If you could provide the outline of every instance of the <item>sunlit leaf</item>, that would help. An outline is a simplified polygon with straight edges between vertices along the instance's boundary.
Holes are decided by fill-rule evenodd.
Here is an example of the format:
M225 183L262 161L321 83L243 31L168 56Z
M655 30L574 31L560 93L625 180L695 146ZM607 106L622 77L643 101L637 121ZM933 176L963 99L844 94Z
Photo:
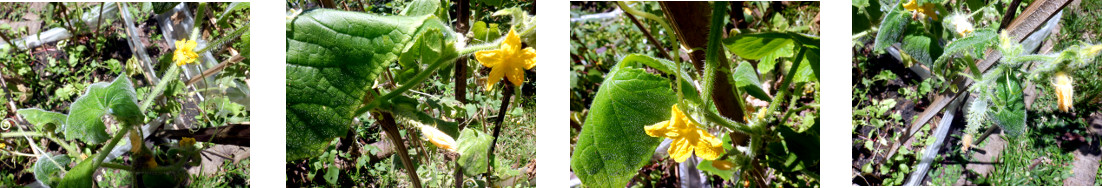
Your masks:
M597 93L584 123L583 129L579 135L571 160L571 167L585 185L593 187L624 187L650 159L661 140L647 135L643 129L647 126L669 119L671 107L676 101L676 96L670 86L669 80L649 73L641 69L618 66L609 73Z

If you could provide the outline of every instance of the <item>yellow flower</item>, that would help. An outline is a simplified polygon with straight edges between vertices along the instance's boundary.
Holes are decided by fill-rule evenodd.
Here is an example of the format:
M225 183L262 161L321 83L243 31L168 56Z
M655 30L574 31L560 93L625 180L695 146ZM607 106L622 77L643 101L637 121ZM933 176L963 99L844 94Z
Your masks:
M734 164L732 162L725 160L714 160L716 161L712 161L712 166L720 170L729 170L734 167Z
M930 17L934 20L938 20L938 17L935 8L935 4L933 3L923 3L922 5L918 5L917 0L910 0L909 2L904 4L903 6L905 10L910 11L914 11Z
M974 26L968 21L968 17L967 16L962 14L958 15L959 14L955 14L947 18L950 20L950 24L955 28L955 32L961 36L968 36L968 34L972 33L974 29Z
M973 136L970 134L966 134L962 139L961 144L962 142L962 151L967 152L968 152L970 148L972 145L973 140Z
M0 143L0 149L6 148L6 144L4 143Z
M724 151L722 147L722 141L704 130L698 128L698 124L680 110L674 105L671 111L671 120L661 122L645 127L645 130L648 135L654 137L666 137L673 140L668 151L671 158L680 163L685 161L695 151L696 155L707 160L714 160L720 156Z
M199 55L194 52L197 42L191 40L183 39L184 40L179 40L175 42L176 51L174 51L173 60L177 64L175 65L181 66L186 64L195 62Z
M197 142L196 141L194 138L188 137L183 137L178 143L179 147L186 147L195 146L193 145Z
M475 58L484 66L492 69L487 80L489 84L486 90L490 90L492 86L504 77L508 78L509 81L518 86L522 84L524 80L524 71L533 68L536 63L536 50L530 47L521 49L521 42L519 36L511 29L498 50L479 51L475 53Z
M421 131L423 135L425 140L427 140L439 148L454 152L456 152L456 141L451 137L439 130L433 127L429 126L421 126Z
M1059 110L1064 112L1068 112L1072 106L1074 90L1072 84L1073 82L1069 76L1063 72L1057 72L1055 75L1054 88L1057 99L1058 106Z

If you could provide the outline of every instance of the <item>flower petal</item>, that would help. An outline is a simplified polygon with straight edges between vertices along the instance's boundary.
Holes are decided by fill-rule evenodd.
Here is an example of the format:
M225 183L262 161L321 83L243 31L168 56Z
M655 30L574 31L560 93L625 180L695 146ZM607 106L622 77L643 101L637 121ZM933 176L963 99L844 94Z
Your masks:
M646 134L652 137L661 137L670 131L667 128L669 124L669 121L664 121L648 126L644 127Z
M515 86L519 86L523 84L524 80L525 74L524 70L521 67L514 65L506 67L502 67L500 68L506 69L506 76L511 83Z
M515 32L514 30L510 29L510 30L505 39L501 45L501 50L512 53L515 53L521 49L521 42L519 37Z
M493 68L488 76L487 81L487 90L489 90L498 82L505 76L505 69L497 68Z
M724 151L722 147L722 143L719 139L708 133L703 130L698 130L700 133L700 138L694 147L695 152L698 156L707 160L714 160L724 153Z
M674 139L670 146L668 150L670 157L679 163L683 162L690 157L693 151L692 145L688 139Z
M487 51L480 51L475 53L475 58L484 66L489 68L493 68L499 65L503 62L504 58L500 50L489 50Z
M536 64L536 53L535 49L534 49L530 47L528 48L523 49L519 55L523 62L524 69L527 70L533 68Z

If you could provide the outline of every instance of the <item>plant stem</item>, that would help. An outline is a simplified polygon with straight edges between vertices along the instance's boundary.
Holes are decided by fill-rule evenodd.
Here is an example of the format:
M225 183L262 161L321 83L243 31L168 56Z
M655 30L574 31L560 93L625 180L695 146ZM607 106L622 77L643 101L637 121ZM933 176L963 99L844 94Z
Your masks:
M195 40L199 38L200 34L200 27L202 24L202 20L206 18L207 3L205 2L200 2L196 10L196 16L193 21L192 26L193 27L189 38L191 40Z
M457 56L452 55L451 57L446 56L440 59L423 71L418 73L414 78L409 80L402 85L387 93L382 96L375 99L366 105L354 111L354 115L358 116L381 105L385 102L389 102L390 99L410 89L414 86L419 85L432 74L445 65L453 63Z
M71 143L63 141L52 135L45 135L47 136L45 137L61 146L70 153L75 154L80 153L78 149L77 150L75 146L71 145Z
M16 131L18 132L14 132L0 133L0 138L20 137L26 136L35 137L43 137L47 135L43 133L34 132Z
M499 47L501 43L502 43L504 38L500 38L500 39L490 42L478 44L470 45L464 48L459 50L459 56L464 56L472 54L475 52L480 51L493 49Z
M801 49L794 58L795 60L790 67L788 72L785 76L780 86L780 90L773 100L774 102L771 103L768 108L764 113L773 113L780 104L789 93L789 85L796 73L802 61L807 48L796 46ZM760 117L766 117L765 115Z
M129 171L133 172L134 171L132 167L125 165L116 163L108 162L104 162L100 164L100 166L105 168L116 169L120 170Z
M5 150L0 149L0 151L7 152L13 155L28 157L35 157L37 158L39 156L32 154L24 153L15 151L11 151Z
M104 17L103 12L105 8L106 4L106 2L101 2L99 15L97 15L96 28L94 28L94 35L99 34L99 30L102 22L102 18Z
M169 69L161 78L159 82L155 86L147 95L145 100L141 101L140 108L141 113L145 113L148 109L154 102L155 98L159 96L164 92L165 88L169 82L177 78L180 71L180 66L170 65Z
M492 179L493 165L495 160L494 153L502 125L501 125L508 110L508 107L515 89L509 83L505 83L503 89L503 96L500 109L499 107L499 115L495 119L495 127L493 133L493 140L491 143L488 153L488 169L484 176L487 178L487 185L492 185Z
M118 143L121 139L123 137L128 133L133 126L126 123L123 123L123 128L117 131L113 137L106 146L101 149L96 155L93 162L93 169L98 168L109 153Z

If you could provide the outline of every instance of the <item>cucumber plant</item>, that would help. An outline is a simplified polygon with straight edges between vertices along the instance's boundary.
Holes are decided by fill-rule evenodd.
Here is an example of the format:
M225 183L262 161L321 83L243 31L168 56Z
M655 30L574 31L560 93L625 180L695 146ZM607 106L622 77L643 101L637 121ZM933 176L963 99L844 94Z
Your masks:
M289 10L286 21L287 45L287 97L286 160L290 162L319 157L328 152L335 139L345 136L360 118L374 118L393 145L398 158L409 175L409 181L415 188L425 184L442 185L437 182L421 181L418 172L421 167L410 153L411 149L421 156L458 156L451 159L463 175L485 178L484 184L496 183L492 178L501 177L495 163L494 150L512 94L524 83L525 71L535 66L535 48L522 48L522 42L534 46L536 17L519 8L502 8L489 16L510 16L508 33L485 27L484 21L468 33L458 33L447 24L451 19L448 10L452 5L434 0L418 0L409 2L396 16L321 8ZM434 75L451 76L448 72L458 60L473 57L482 65L491 69L485 83L487 91L502 91L501 114L491 121L495 126L492 134L470 128L460 128L460 123L424 112L449 110L439 105L423 105L432 101L408 94L429 95L415 90ZM443 152L425 151L417 138L422 138ZM330 183L336 183L336 173L331 166L325 178ZM500 90L492 90L496 82L508 80ZM466 182L459 175L453 185L460 186ZM473 114L478 105L463 108ZM406 134L404 130L417 131L422 134ZM466 23L471 20L455 20Z
M965 161L986 139L990 134L1005 133L1002 138L1014 146L1033 141L1024 135L1031 135L1030 129L1043 126L1030 126L1029 120L1046 118L1030 118L1031 114L1053 105L1060 114L1076 114L1074 106L1084 100L1075 100L1073 72L1092 66L1102 49L1102 45L1073 40L1049 52L1037 52L1059 22L1060 8L1050 12L1028 12L1025 7L1046 7L1040 2L995 1L991 2L967 1L902 0L872 2L863 0L854 2L855 33L853 39L855 44L871 44L871 49L856 45L855 49L868 50L873 54L889 54L922 78L922 82L946 83L932 88L943 95L950 94L971 98L963 106L965 126L960 136L935 136L945 138L959 138L959 150L954 150L944 159ZM1026 96L1033 91L1056 98L1055 105L1033 103L1032 107L1027 107L1033 100ZM1023 161L1008 161L994 168L1017 168ZM1024 181L996 181L995 185L1022 185ZM881 173L883 179L899 179L887 173ZM1044 19L1023 19L1039 15L1049 15ZM1016 151L1003 151L1007 154L1023 155ZM1013 32L1021 29L1030 29L1032 32ZM1007 175L1005 170L992 176ZM1011 24L1011 21L1036 25Z
M729 19L728 2L661 3L663 15L657 15L632 7L630 3L618 2L619 8L628 14L656 22L664 32L670 33L666 40L677 40L690 55L685 61L676 51L660 55L674 58L666 59L635 53L624 56L613 64L594 94L578 134L571 158L571 169L585 187L624 187L635 180L654 163L665 164L679 163L680 168L697 169L740 186L818 186L819 145L818 96L818 68L819 38L805 26L788 27L789 21L776 21L769 25L759 23L757 28L734 29L729 32L725 29ZM692 35L702 35L706 44L701 46L685 45ZM698 171L681 172L681 183L695 184L700 182L685 182ZM701 22L705 31L694 33L690 22ZM763 79L769 79L778 87L768 90ZM703 12L679 12L674 9L707 10ZM765 6L769 3L750 2L745 4ZM703 51L703 60L691 54ZM647 7L647 3L636 3L637 7ZM636 24L642 31L647 26ZM785 17L778 12L774 17Z
M37 108L27 108L15 110L14 118L5 119L3 129L13 131L0 133L0 149L6 154L37 157L30 170L42 187L85 187L119 185L100 180L95 175L102 170L110 170L127 174L129 186L142 187L165 187L178 186L188 181L187 167L200 166L202 148L197 146L195 138L185 136L175 143L146 145L147 138L179 110L180 106L171 106L178 99L169 95L179 95L182 88L219 71L230 63L241 61L245 57L236 53L219 65L189 79L182 78L181 67L192 66L196 64L212 65L218 62L209 62L200 56L247 34L248 22L238 20L221 26L232 32L217 35L200 49L196 41L205 39L199 36L203 22L190 23L194 26L190 36L177 36L180 40L168 42L175 43L173 52L161 57L168 66L155 85L137 90L129 74L120 67L109 67L113 73L120 73L112 81L92 83L86 87L71 103L61 107L65 112L55 112ZM130 25L131 12L140 10L127 7L123 3L101 4L96 9L106 6L119 7L117 11L104 13L120 14L125 25ZM33 154L19 153L20 147L9 151L3 143L7 139L26 139L27 145ZM231 3L228 7L234 8L221 13L223 17L248 8L248 3ZM5 94L8 100L6 108L16 107L16 103L5 84ZM91 62L85 65L90 71L99 68L99 62ZM207 12L207 3L200 3L197 12ZM56 152L47 150L51 143L64 150ZM231 80L240 78L229 76L219 80ZM206 95L214 99L225 99L221 96ZM181 3L165 3L166 6L175 6ZM220 89L212 87L196 89L207 90ZM44 140L50 141L42 145L35 143ZM85 59L69 59L75 63ZM142 9L142 13L153 14L148 10ZM153 4L146 3L144 7L149 8ZM119 60L111 59L118 66ZM247 46L239 50L247 52ZM49 106L44 103L34 106ZM197 20L203 20L201 13ZM227 118L227 115L213 115Z

